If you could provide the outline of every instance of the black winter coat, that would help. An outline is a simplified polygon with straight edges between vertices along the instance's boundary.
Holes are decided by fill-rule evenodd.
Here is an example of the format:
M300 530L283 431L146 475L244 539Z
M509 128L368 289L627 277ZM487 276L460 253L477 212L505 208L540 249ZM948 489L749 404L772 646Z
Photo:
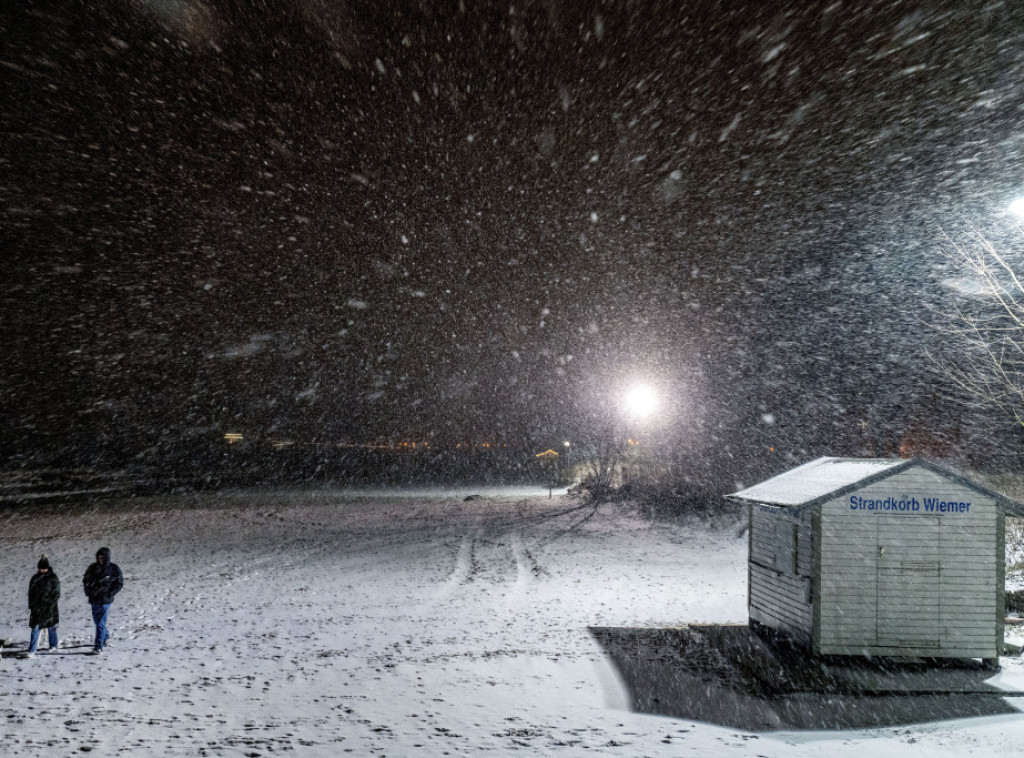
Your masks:
M31 578L28 593L28 601L30 612L30 626L50 627L59 624L59 616L58 601L60 597L60 584L59 579L51 569L45 573L37 573Z
M123 576L119 567L108 560L104 565L94 562L88 568L83 578L83 588L91 604L110 604L114 597L121 589L123 585Z

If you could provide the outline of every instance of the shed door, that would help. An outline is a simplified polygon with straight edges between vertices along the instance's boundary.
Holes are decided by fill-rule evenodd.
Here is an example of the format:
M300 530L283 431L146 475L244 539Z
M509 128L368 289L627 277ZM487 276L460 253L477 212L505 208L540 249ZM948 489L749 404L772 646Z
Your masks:
M910 516L878 515L878 550L877 643L881 646L919 647L939 648L940 575L939 518L931 516Z

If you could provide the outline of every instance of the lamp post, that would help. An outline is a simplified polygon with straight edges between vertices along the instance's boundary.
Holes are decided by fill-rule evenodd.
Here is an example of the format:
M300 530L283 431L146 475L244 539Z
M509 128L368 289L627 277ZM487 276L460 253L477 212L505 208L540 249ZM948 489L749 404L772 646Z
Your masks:
M638 384L629 389L624 397L625 409L630 428L636 431L636 440L631 433L629 445L638 448L630 456L634 461L637 471L637 478L641 478L642 468L646 461L647 456L640 450L639 432L644 423L651 418L658 406L657 393L647 384Z

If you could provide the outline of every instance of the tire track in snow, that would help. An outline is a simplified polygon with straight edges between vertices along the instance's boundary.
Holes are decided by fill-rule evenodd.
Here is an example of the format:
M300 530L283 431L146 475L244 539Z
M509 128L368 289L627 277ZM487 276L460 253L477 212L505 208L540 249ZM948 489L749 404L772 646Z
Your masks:
M440 597L449 597L474 581L494 587L505 587L510 597L524 594L541 578L547 575L547 571L541 566L528 549L521 533L515 530L504 537L490 537L475 533L464 535L455 553L453 565L439 592Z
M520 532L514 532L511 536L510 548L515 561L517 573L516 586L520 592L524 592L541 577L547 574L545 570L536 560L527 548Z
M471 580L476 570L476 536L466 534L462 539L456 553L453 568L440 593L444 597L451 596L457 589Z

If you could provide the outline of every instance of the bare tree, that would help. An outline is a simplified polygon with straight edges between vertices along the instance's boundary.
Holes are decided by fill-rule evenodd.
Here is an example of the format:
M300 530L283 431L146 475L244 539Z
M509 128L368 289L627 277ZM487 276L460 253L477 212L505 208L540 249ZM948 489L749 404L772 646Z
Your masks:
M592 496L599 500L606 499L611 491L616 473L622 464L624 443L613 424L603 424L588 440L589 455L586 460L586 484Z
M939 316L932 322L944 336L939 351L931 351L932 360L963 393L965 401L973 405L994 407L1010 415L1020 424L1024 424L1024 282L1017 270L1024 267L1011 261L984 235L976 230L967 244L957 242L946 236L946 251L951 260L961 271L961 276L945 281L956 297L944 303Z

